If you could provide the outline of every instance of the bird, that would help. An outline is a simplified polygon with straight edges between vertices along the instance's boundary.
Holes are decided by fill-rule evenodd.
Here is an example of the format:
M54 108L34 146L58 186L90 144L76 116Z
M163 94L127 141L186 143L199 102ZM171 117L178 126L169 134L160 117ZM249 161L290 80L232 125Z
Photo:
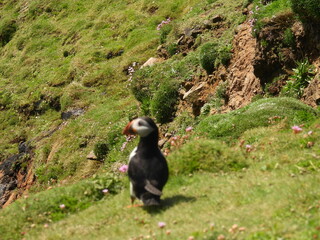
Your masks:
M128 170L128 174L130 182L130 189L131 205L133 206L135 200L137 199L141 200L144 206L159 206L163 188L168 181L169 173L167 161L158 146L159 132L158 128L154 121L149 117L139 117L130 121L123 130L123 134L128 136L133 135L139 135L140 137L138 145L131 153L129 157Z

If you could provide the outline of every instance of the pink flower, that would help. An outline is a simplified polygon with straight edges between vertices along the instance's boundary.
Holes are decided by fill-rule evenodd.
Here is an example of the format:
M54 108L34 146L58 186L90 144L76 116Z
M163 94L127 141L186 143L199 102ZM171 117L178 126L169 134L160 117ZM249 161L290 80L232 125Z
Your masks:
M106 194L110 191L108 189L104 189L101 191L105 194Z
M252 150L252 145L247 144L245 147L247 152L251 152Z
M119 169L119 171L124 173L128 171L128 165L122 165Z
M186 128L185 131L187 132L191 132L193 129L194 128L190 126Z
M65 204L61 204L59 205L60 209L64 209L66 207Z
M158 227L160 228L164 228L166 225L166 223L164 222L158 222Z
M297 134L301 132L302 130L303 129L298 126L294 126L290 129L292 129L294 134Z

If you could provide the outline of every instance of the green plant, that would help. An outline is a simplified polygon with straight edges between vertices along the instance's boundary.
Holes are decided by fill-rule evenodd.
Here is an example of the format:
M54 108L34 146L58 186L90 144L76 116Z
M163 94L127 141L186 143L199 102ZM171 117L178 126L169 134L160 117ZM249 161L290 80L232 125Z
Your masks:
M203 45L200 50L200 54L199 57L201 66L205 69L208 74L211 74L213 71L215 67L215 62L218 56L217 45L216 43L207 43Z
M103 160L109 151L110 150L107 144L108 143L103 142L99 142L94 145L94 153L98 159L99 160Z
M308 60L307 59L305 60L297 63L297 68L293 69L294 73L290 78L290 79L283 88L281 92L282 95L291 97L300 98L302 95L305 87L307 86L314 75L314 66L310 64Z
M175 111L175 106L178 99L178 85L176 82L172 81L166 81L161 84L158 90L155 94L150 103L150 106L151 114L156 118L157 122L161 123L165 123L171 121L173 117L173 115Z
M318 22L319 24L320 20L320 4L318 0L290 0L292 9L300 18L306 21Z

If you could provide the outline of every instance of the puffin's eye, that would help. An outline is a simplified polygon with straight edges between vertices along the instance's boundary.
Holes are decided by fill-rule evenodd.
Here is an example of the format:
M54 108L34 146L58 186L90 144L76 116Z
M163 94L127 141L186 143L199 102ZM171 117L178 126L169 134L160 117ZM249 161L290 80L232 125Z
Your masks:
M138 126L143 126L142 122L140 120L138 123Z

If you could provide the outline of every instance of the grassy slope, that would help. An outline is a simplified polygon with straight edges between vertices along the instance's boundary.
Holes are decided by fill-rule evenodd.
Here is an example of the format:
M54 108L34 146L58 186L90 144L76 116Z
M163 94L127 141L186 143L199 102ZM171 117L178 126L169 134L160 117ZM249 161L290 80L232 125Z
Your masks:
M104 197L98 194L105 187L90 180L88 185L82 183L63 187L59 187L33 195L26 199L22 199L3 210L0 214L2 235L3 239L18 238L23 233L27 239L84 239L88 238L101 239L128 239L142 236L146 238L156 233L156 239L187 239L190 235L200 239L215 239L221 233L229 239L276 239L280 237L287 239L309 239L318 233L320 213L319 208L320 193L318 188L320 164L319 160L320 146L318 140L320 136L320 122L317 120L303 129L299 134L294 134L289 123L285 120L268 127L255 127L244 132L231 147L221 142L220 152L228 151L246 161L247 167L234 172L233 168L220 167L223 171L210 167L201 171L194 171L192 175L187 171L174 174L176 168L186 167L175 164L179 160L179 155L173 154L168 159L170 167L173 173L165 190L163 209L126 208L129 204L128 182L124 174L119 176L124 189L114 196L110 193ZM165 222L167 226L163 229L158 228L158 222ZM186 144L175 153L185 153ZM189 135L194 138L197 143L197 131ZM224 158L222 153L214 161L220 161ZM60 210L59 204L65 204L67 208ZM209 145L203 151L211 151ZM115 189L111 185L107 185L110 190ZM166 235L166 230L170 230L170 236ZM214 229L210 229L211 224L215 224ZM218 140L211 144L219 144ZM255 104L258 109L262 106ZM238 228L232 226L238 224Z
M2 110L1 153L6 156L17 151L17 143L11 143L15 137L22 136L31 139L58 125L61 112L46 108L43 114L27 118L17 111L24 106L30 106L42 96L59 96L62 110L72 107L86 108L86 114L72 121L50 137L36 143L36 160L34 165L41 189L48 184L55 186L53 190L30 194L29 198L20 200L0 212L0 225L1 239L88 239L127 239L156 234L156 239L186 239L192 235L199 239L216 239L221 233L229 238L246 239L309 239L319 231L319 193L317 186L319 179L319 122L305 128L303 134L293 135L288 124L251 129L244 126L245 132L237 133L241 140L234 139L235 146L224 146L224 151L235 152L243 157L249 166L246 170L235 172L196 172L191 175L172 176L165 190L163 210L149 212L141 208L126 209L129 202L126 177L121 174L119 187L126 186L116 195L101 196L101 189L111 186L105 179L106 173L115 169L124 162L137 141L131 142L123 152L118 151L125 139L118 135L130 116L139 113L132 96L125 89L127 77L121 71L135 60L141 62L154 55L159 39L156 29L157 24L169 16L183 22L181 28L206 18L211 1L157 1L158 11L153 15L146 10L155 2L149 1L79 1L75 4L67 0L54 3L43 1L34 1L27 12L20 12L19 8L22 2L8 2L0 10L18 20L19 28L13 39L1 49L0 90L12 93L6 108ZM85 157L96 142L113 137L117 139L104 164L86 161ZM228 9L242 5L233 1L218 1L212 4L225 3L211 14L230 14L231 27L235 27L242 18L240 13ZM90 176L100 168L101 177L66 186L49 182L51 178L61 180L73 175L71 182L75 182L85 176ZM110 60L105 59L105 53L125 49L123 55ZM232 28L222 36L221 41L228 44L233 32ZM245 228L242 232L228 230L235 224ZM157 225L161 220L167 223L166 229L159 229ZM253 149L249 154L245 149L246 144L252 145ZM306 148L308 142L315 142L314 147ZM59 208L60 203L66 205L65 211ZM84 142L88 142L85 148L78 147ZM313 131L312 136L305 136L309 130ZM214 230L209 230L212 223L216 224ZM64 51L72 54L63 58ZM171 235L166 235L167 230L171 231ZM201 129L195 133L202 135Z

